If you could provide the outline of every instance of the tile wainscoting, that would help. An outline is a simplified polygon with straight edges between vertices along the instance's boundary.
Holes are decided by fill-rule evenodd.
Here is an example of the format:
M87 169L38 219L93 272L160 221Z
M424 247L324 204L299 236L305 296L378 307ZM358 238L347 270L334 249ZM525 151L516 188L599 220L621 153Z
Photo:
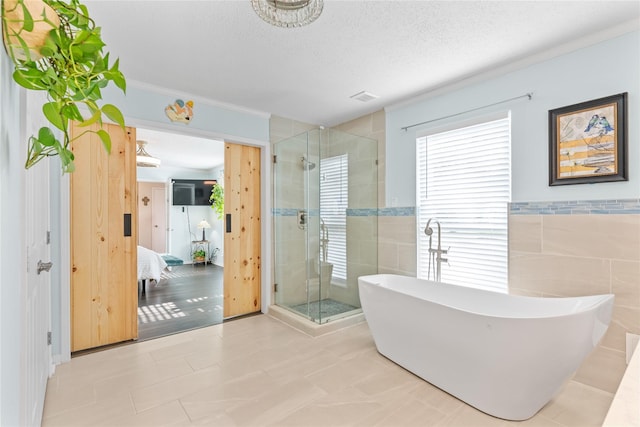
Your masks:
M557 296L564 297L608 293L612 293L616 296L612 321L604 339L579 370L574 379L579 382L611 393L615 392L626 367L625 354L626 333L640 334L640 199L606 200L558 202L511 203L509 207L509 292L513 294L535 296Z
M416 224L415 207L398 207L394 208L380 208L378 211L378 273L397 274L411 276L416 276L416 270L417 249L416 238Z

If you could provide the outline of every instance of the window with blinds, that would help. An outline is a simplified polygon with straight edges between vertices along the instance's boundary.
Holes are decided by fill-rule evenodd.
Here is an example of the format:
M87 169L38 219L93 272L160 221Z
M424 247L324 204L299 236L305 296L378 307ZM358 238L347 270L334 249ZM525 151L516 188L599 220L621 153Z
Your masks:
M320 206L321 226L323 223L328 240L326 260L333 265L332 283L346 283L347 273L346 213L348 205L348 153L343 155L327 158L321 160L320 193ZM322 239L322 226L320 235Z
M510 120L508 116L500 119L417 138L417 207L418 277L434 279L434 258L429 255L429 237L423 232L429 218L436 218L441 226L442 248L450 251L442 257L449 259L449 263L442 263L441 280L448 283L503 292L507 292L508 238L507 231L508 223L507 210L510 199ZM432 248L437 249L437 229L433 223Z

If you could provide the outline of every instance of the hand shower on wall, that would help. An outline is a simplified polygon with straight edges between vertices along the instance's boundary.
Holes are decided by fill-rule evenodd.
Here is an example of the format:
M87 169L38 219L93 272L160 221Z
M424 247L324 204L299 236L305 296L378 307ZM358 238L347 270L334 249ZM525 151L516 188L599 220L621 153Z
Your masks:
M322 261L327 262L328 253L329 233L328 228L322 218L320 218L321 223L320 228L321 232L320 239L320 248L322 256Z

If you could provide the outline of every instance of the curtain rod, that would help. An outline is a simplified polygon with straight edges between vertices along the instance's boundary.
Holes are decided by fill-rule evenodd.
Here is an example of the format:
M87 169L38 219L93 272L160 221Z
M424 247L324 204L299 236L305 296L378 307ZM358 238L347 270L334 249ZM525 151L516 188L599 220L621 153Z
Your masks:
M465 114L471 112L501 104L516 100L521 98L528 97L528 100L532 100L533 92L530 92L523 95L500 101L468 110L462 112L449 115L426 121L418 123L403 127L400 129L406 131L411 128L422 125L441 120Z

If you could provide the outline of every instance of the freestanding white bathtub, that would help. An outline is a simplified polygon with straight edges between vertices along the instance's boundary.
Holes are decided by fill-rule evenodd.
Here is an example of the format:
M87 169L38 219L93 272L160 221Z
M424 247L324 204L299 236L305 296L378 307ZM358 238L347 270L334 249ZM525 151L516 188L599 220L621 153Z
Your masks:
M515 296L396 275L381 274L358 277L362 308L379 352L394 362L450 394L488 414L510 420L525 420L537 413L560 389L600 340L608 328L613 306L614 294L567 298L539 298Z

